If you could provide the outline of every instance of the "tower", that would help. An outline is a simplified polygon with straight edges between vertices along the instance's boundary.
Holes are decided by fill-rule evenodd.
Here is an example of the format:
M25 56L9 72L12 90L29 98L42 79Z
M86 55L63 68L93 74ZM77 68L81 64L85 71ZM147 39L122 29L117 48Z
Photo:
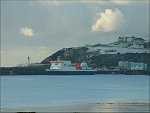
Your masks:
M28 65L30 65L30 57L28 55Z

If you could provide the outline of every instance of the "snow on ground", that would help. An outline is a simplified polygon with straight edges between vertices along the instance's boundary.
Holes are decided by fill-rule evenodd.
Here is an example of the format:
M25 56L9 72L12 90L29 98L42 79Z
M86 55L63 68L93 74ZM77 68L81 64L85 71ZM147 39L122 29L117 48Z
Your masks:
M95 47L88 47L88 51L86 52L96 52L96 51L100 53L101 54L115 54L119 53L123 54L128 53L150 53L150 50L147 48L129 48L121 47L117 46L119 47L115 46L99 46Z

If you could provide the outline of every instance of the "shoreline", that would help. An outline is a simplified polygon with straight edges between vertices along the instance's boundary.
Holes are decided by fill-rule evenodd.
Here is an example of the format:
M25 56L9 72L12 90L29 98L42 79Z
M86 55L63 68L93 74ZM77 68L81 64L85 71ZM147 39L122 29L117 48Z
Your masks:
M48 76L82 76L80 75L56 75L42 74L25 74L21 75L15 74L11 75L7 74L3 75L5 74L0 74L0 76L42 76L40 75L45 76L45 75ZM117 73L119 74L113 73L107 73L109 74L105 73L96 73L98 74L94 74L91 76L98 75L107 75L105 76L110 75L122 75L127 76L125 75L136 76L150 76L150 74L127 74ZM85 74L84 76L86 76Z
M149 102L108 102L104 103L94 102L81 102L79 103L66 104L56 105L50 105L46 107L22 107L6 108L1 108L1 112L149 112L150 110L149 106L150 104Z
M0 67L1 70L0 75L1 76L8 76L23 75L65 75L67 74L61 73L50 73L43 68L31 67ZM92 75L101 74L113 74L120 75L118 74L129 75L145 75L150 76L150 70L97 70L97 71L92 74ZM71 75L70 73L69 75Z

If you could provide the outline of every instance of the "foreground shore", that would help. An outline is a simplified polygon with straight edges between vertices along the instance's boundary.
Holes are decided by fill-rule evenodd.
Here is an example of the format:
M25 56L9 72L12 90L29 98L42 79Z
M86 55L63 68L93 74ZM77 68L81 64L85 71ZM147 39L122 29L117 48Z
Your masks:
M148 102L142 102L138 103L140 102L130 103L125 102L121 103L120 102L112 103L114 102L106 103L96 103L93 102L89 103L77 103L68 105L62 104L64 105L57 105L59 106L55 105L46 107L30 107L8 108L3 109L2 107L1 112L148 112L150 111L149 104Z

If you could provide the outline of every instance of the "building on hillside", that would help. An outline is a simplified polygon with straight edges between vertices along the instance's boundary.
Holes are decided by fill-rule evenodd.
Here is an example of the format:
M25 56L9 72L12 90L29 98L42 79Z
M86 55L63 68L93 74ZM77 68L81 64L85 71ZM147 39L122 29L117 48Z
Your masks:
M120 37L118 38L118 42L123 43L128 43L133 42L131 41L137 38L134 36L130 36L132 37Z
M128 61L119 61L118 63L118 67L120 67L122 69L127 69L128 70L130 68L129 63Z
M130 42L129 43L133 41L133 40L137 38L134 36L130 36L132 37L125 37L126 42Z
M130 62L130 70L147 70L147 64L143 63L138 63Z
M121 45L125 44L126 47L137 48L144 48L144 46L145 40L141 38L138 38L134 36L130 36L132 37L119 37L118 39L118 43Z
M118 42L122 43L123 42L123 38L125 37L119 37L118 40Z
M118 67L122 68L120 69L131 70L147 70L147 64L143 63L138 63L125 61L119 61L118 63Z
M144 48L144 44L145 40L141 38L137 38L133 39L131 43L133 48Z

